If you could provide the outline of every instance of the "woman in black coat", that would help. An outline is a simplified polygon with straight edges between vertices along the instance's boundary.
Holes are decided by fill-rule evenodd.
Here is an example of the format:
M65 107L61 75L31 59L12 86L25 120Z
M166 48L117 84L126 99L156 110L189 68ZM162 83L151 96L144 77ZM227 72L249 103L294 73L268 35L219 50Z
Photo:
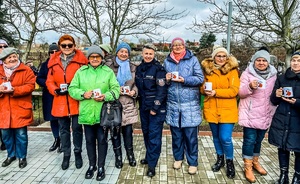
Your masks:
M269 143L278 147L278 154L280 170L280 177L276 184L288 184L289 182L288 174L289 164L290 151L293 151L295 154L295 167L294 165L295 172L293 178L292 184L298 184L300 181L300 143L299 145L300 137L300 52L295 52L292 56L290 64L292 66L286 70L286 73L278 77L275 83L271 97L271 101L273 104L278 106L275 113L273 117L272 123L269 132ZM286 94L290 89L285 87L292 87L292 93Z
M48 62L50 58L53 53L59 50L59 47L54 43L52 43L49 47L49 58L43 63L42 64L39 72L36 79L37 84L39 84L42 88L43 86L42 103L43 112L44 120L46 121L50 121L50 124L53 135L55 140L51 147L49 148L49 152L51 152L57 149L59 154L61 152L60 147L59 127L58 120L54 117L51 114L52 105L53 99L53 95L50 94L46 86L46 82L48 71Z

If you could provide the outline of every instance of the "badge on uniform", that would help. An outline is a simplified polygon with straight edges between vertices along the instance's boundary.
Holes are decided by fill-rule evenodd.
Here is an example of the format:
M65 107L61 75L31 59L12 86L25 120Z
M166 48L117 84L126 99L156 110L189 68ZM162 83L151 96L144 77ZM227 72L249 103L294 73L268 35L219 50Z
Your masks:
M159 86L164 86L165 84L165 79L158 79L157 82Z

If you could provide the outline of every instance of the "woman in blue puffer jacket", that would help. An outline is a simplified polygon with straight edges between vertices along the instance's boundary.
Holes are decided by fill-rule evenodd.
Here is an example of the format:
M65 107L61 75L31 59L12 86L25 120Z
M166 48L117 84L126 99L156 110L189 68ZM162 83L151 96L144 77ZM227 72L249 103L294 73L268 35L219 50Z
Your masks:
M170 127L172 135L172 148L175 161L173 165L174 169L180 169L185 153L189 167L188 172L190 174L194 174L197 172L198 160L198 127L202 120L200 105L200 96L199 87L204 79L203 73L200 64L198 60L191 51L185 49L185 44L183 38L173 38L171 45L171 52L164 61L164 65L167 72L166 78L168 86L166 122Z

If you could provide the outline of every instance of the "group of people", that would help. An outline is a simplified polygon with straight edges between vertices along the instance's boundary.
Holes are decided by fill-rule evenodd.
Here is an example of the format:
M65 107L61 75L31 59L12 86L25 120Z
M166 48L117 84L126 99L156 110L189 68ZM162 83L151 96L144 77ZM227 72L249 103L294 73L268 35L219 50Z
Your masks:
M262 140L269 129L269 142L278 147L280 178L276 183L281 184L289 183L288 173L290 152L295 152L295 171L292 184L300 183L300 145L296 143L300 138L299 88L300 68L300 52L296 52L292 55L290 68L282 75L278 76L275 68L270 63L270 53L264 49L258 50L252 57L247 69L239 76L237 59L221 46L215 46L210 57L200 62L190 50L186 49L185 42L182 38L174 38L171 43L171 51L161 65L155 58L156 47L152 44L145 44L142 51L142 62L138 67L130 62L131 47L123 41L117 46L115 56L109 45L93 45L88 48L86 56L76 48L75 40L71 35L65 34L59 38L58 44L53 43L49 47L49 58L42 65L36 78L31 69L20 62L16 49L2 46L4 41L0 40L0 58L2 62L0 69L0 103L0 125L2 136L8 155L2 166L6 167L18 157L20 169L26 167L27 145L28 145L27 126L33 121L31 97L35 81L43 88L43 105L44 119L50 122L53 135L55 140L49 151L57 150L63 153L62 170L68 169L71 155L71 141L74 146L75 166L79 169L83 164L81 153L84 132L89 163L85 178L90 180L97 171L96 180L100 181L105 178L105 162L109 140L111 139L115 156L115 168L123 168L121 141L122 136L129 165L135 167L137 163L134 155L133 132L133 124L140 120L146 149L145 157L140 160L140 164L148 165L147 176L152 177L156 175L155 170L161 151L163 125L165 121L170 127L172 138L172 149L174 158L173 169L181 169L185 157L188 167L188 173L192 175L197 173L198 161L198 133L202 118L200 96L204 96L203 117L209 124L212 133L216 154L216 162L212 166L212 171L217 172L226 165L226 174L228 178L235 178L234 155L234 146L232 140L232 131L237 121L243 128L243 144L242 149L245 177L251 183L256 182L253 169L264 176L268 172L260 165L259 160ZM122 105L122 125L120 129L114 129L109 139L108 132L101 125L100 113L104 102L113 100L118 99ZM292 89L292 94L286 95L285 89ZM72 130L72 142L70 126Z

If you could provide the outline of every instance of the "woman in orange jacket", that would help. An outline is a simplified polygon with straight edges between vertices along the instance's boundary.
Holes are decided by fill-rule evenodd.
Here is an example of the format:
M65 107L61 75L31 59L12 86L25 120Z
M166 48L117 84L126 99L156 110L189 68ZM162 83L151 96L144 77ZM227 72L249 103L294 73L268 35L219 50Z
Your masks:
M2 167L5 167L11 164L17 157L19 160L19 168L24 168L27 164L26 158L27 154L28 141L27 126L33 122L32 100L32 91L34 91L35 83L35 76L31 69L20 62L19 57L15 48L9 47L4 49L0 55L0 59L4 62L0 66L0 121L0 127L2 134L3 140L6 146L8 155L6 160L2 163Z
M61 166L64 171L69 167L69 162L71 154L70 125L72 125L73 142L74 146L75 164L76 168L78 169L82 167L82 158L81 154L82 150L82 145L83 133L82 126L78 124L78 113L79 105L77 101L69 96L67 88L74 76L76 71L83 65L87 65L88 61L84 54L79 50L75 49L75 41L73 37L67 34L60 37L58 44L60 48L60 52L55 52L51 57L48 64L49 69L46 84L49 91L54 97L53 102L52 112L51 112L53 116L58 118L60 128L61 146L62 151L64 154L63 161Z
M213 140L217 155L217 162L211 167L214 172L220 171L218 170L225 165L224 154L226 157L226 163L227 169L226 174L228 178L235 178L235 170L233 162L233 152L232 133L234 124L238 122L238 112L236 96L238 94L240 82L237 69L238 63L235 57L229 55L226 49L216 45L213 50L212 58L204 59L201 64L205 74L205 82L201 89L201 93L205 95L203 113L204 111L204 117L209 124L213 135ZM209 86L212 89L208 89Z

